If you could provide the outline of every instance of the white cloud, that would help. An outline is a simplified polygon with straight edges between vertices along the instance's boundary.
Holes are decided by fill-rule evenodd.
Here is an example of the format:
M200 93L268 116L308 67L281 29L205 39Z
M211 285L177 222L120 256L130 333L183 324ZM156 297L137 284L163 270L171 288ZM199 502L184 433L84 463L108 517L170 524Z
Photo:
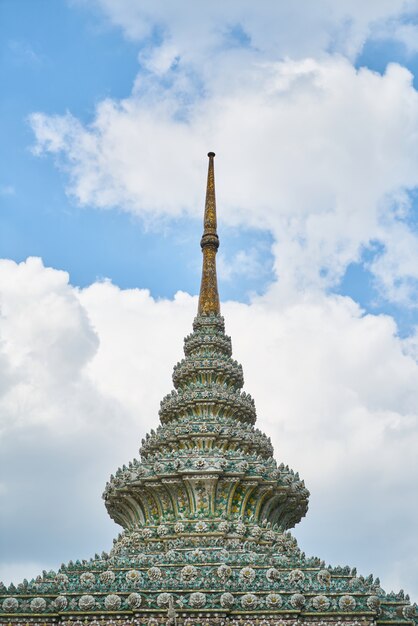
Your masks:
M252 247L246 250L242 249L235 253L231 258L227 258L221 250L217 263L219 279L225 281L231 281L240 277L244 277L252 279L256 279L267 274L269 268L260 251L257 247Z
M62 550L62 560L71 558L69 551L75 533L92 549L99 539L92 530L84 532L84 515L100 508L100 493L107 470L103 464L107 451L123 425L129 429L132 418L117 401L105 396L87 376L85 369L98 350L99 341L85 310L79 303L77 291L68 285L68 273L45 268L39 259L30 259L20 264L4 260L0 261L0 368L1 372L0 401L0 460L3 489L0 494L1 555L4 563L35 562L52 563ZM90 488L96 496L84 510L84 500ZM75 501L80 508L78 516L74 517ZM35 537L39 530L39 542Z
M2 474L4 487L0 494L1 522L3 568L23 578L25 563L33 562L48 569L65 560L88 557L95 551L108 550L118 529L109 521L99 495L110 473L136 455L141 436L156 425L160 398L171 389L170 373L174 364L181 356L182 337L190 331L197 300L181 292L172 300L155 301L146 290L122 290L107 282L96 283L81 291L70 286L66 273L44 267L39 260L31 259L21 264L5 261L0 262L1 334L0 352L2 373L7 377L0 396ZM418 549L417 539L418 505L413 495L418 475L416 451L418 436L418 370L411 339L406 344L395 335L396 327L391 317L364 315L352 299L334 296L301 296L291 302L278 304L275 288L249 305L230 302L223 306L228 332L232 334L235 358L243 363L247 390L255 397L260 427L272 437L277 459L299 470L311 492L311 510L296 532L305 550L340 565L348 562L367 575L371 566L386 588L402 586L417 597L414 556Z
M385 248L384 253L375 257L370 265L370 269L376 277L378 284L391 300L399 302L413 302L418 305L417 295L418 285L418 265L416 261L416 255L417 237L415 232L411 230L403 223L396 223L384 232L381 240Z
M245 39L252 48L264 54L272 54L277 58L288 55L299 58L323 53L332 50L354 57L361 49L366 39L385 26L389 36L396 36L395 23L391 29L391 23L418 10L418 3L414 0L369 0L363 3L356 0L341 0L337 3L330 0L302 0L292 3L284 1L264 0L256 5L249 0L233 0L227 3L218 2L190 4L184 0L175 0L168 5L164 1L134 0L96 0L96 3L114 25L122 28L127 37L138 41L151 40L157 27L163 42L172 50L173 56L178 55L187 62L199 64L212 53L220 48L239 44L239 37L233 36L238 27L245 33ZM160 56L160 50L156 47L156 53Z
M416 23L416 19L413 21L407 21L400 19L393 19L386 23L381 24L374 34L374 38L378 40L393 40L404 45L407 54L412 55L416 54L418 51L418 28Z
M20 582L25 578L29 580L39 575L43 569L48 571L53 568L46 566L45 562L32 562L22 562L17 564L12 562L10 563L0 563L0 581L10 580Z
M70 175L69 191L83 204L106 208L117 206L151 221L184 213L198 215L202 202L202 185L206 165L203 156L209 147L217 150L217 181L222 219L229 223L269 229L275 238L275 268L286 290L328 287L338 283L349 264L360 260L363 250L373 242L380 242L385 249L379 262L370 266L378 275L381 264L389 273L381 283L386 295L395 299L412 295L407 289L390 289L390 283L408 284L418 266L418 236L407 224L405 191L418 185L418 97L408 70L391 64L383 76L365 69L356 70L342 57L329 57L319 62L312 59L248 65L234 80L234 67L224 66L222 77L208 83L206 97L185 105L176 85L164 90L154 84L122 101L104 101L99 105L93 124L84 127L70 115L56 118L37 113L31 117L38 152L59 155ZM396 256L396 263L390 260L397 235L405 234L412 257Z

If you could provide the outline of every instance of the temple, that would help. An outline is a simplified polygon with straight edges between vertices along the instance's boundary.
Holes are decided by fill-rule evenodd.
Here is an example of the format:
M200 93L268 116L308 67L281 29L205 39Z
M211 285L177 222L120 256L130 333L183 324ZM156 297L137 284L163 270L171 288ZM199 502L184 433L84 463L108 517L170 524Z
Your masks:
M184 339L184 359L175 365L173 375L174 388L161 402L159 413L161 424L142 441L140 456L117 470L106 485L103 496L108 513L122 529L111 550L90 560L74 561L16 586L0 586L0 625L64 623L69 626L129 625L146 626L178 625L289 626L314 622L323 626L418 625L415 607L404 593L384 593L377 578L359 576L353 568L327 566L318 558L304 556L290 531L307 513L309 493L299 475L274 459L270 439L254 426L256 419L254 400L243 391L243 367L232 359L231 339L224 332L224 321L221 316L216 271L218 244L214 170L214 153L210 152L202 246L203 264L198 311L193 323L193 332Z

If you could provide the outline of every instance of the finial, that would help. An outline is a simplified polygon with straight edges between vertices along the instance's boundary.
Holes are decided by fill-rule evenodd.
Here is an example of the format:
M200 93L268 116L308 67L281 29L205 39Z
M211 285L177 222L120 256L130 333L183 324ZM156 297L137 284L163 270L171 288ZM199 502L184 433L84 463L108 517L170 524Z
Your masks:
M220 314L220 305L218 292L216 268L216 255L219 245L219 239L217 233L216 202L215 195L214 168L214 162L215 152L208 152L209 161L204 220L204 230L201 242L203 257L202 275L198 309L198 315Z

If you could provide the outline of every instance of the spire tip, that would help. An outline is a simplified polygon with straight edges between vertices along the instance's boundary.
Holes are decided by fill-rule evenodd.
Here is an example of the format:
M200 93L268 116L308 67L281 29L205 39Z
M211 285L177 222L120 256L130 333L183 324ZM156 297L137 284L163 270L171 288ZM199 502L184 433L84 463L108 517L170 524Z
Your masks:
M204 315L211 314L220 315L220 307L216 271L216 255L219 244L219 239L217 233L216 204L215 193L214 168L213 159L215 152L209 152L208 176L207 183L205 208L204 217L204 230L201 242L201 246L203 254L202 278L199 298L198 315Z

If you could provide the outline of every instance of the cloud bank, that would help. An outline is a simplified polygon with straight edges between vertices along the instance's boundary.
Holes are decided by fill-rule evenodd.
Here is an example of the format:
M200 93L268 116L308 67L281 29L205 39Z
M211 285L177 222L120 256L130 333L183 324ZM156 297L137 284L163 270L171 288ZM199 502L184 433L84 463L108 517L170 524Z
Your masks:
M336 3L331 0L319 0L313 3L308 0L299 0L296 4L284 1L264 0L256 6L249 0L232 0L228 3L190 4L182 0L175 0L168 5L161 0L154 1L116 0L96 0L96 4L112 24L122 29L126 36L135 41L151 42L157 28L159 35L159 45L154 54L147 54L152 60L152 68L165 68L170 57L176 57L200 67L211 60L211 53L233 47L246 47L266 56L288 56L300 58L319 55L331 51L353 58L360 52L366 40L383 35L387 38L400 39L406 46L412 38L405 35L409 23L417 8L415 0L369 0L366 4L353 0L342 0Z

